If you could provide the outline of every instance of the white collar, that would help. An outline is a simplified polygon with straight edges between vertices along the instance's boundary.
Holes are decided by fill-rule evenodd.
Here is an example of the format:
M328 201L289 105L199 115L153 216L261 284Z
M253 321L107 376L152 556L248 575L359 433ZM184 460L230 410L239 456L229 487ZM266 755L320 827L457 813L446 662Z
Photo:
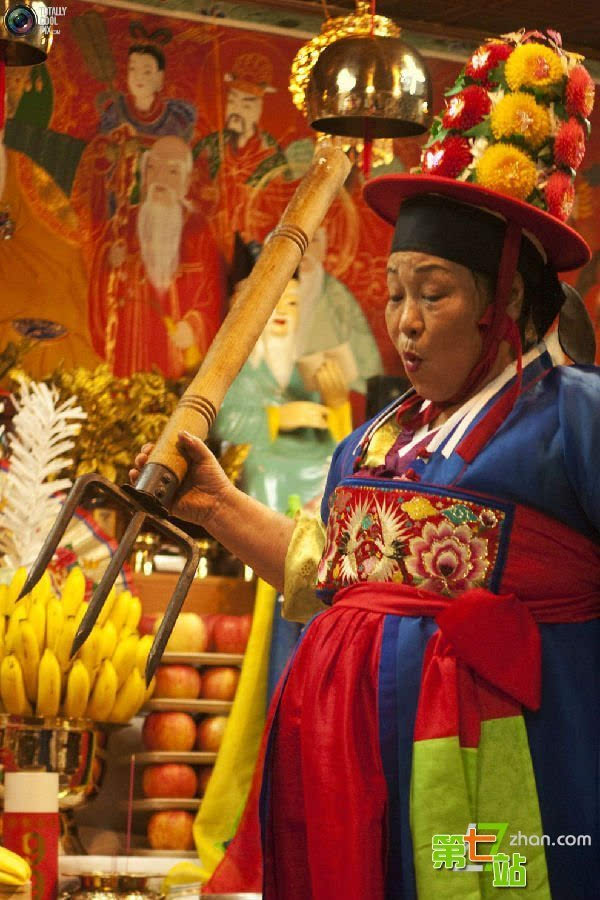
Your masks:
M459 407L446 422L431 431L432 438L426 448L428 452L434 452L455 429L454 433L442 450L444 457L449 458L470 425L482 409L504 386L516 373L517 363L513 361L507 365L502 372ZM395 415L399 406L410 394L410 390L397 399L395 403L378 415L365 433L354 452L355 456L363 449L377 429ZM523 369L546 352L546 345L541 341L521 358ZM403 447L399 455L404 455L416 443L424 437L425 429L419 429L410 443ZM432 402L426 399L419 409L424 410Z

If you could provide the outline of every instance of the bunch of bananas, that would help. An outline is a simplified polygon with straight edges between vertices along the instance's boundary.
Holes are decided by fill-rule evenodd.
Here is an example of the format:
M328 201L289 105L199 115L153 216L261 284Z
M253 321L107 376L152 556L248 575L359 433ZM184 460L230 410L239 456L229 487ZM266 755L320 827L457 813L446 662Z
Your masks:
M79 567L73 567L65 581L60 598L55 595L49 576L45 574L30 593L16 602L26 577L25 567L18 569L9 585L0 585L0 695L4 711L14 715L33 715L47 717L89 718L96 721L122 723L129 721L152 694L154 683L146 688L144 675L147 657L153 640L152 634L140 637L137 630L141 615L141 601L127 590L119 593L112 589L88 638L72 660L68 658L73 640L87 607L85 599L85 577Z
M27 860L4 847L0 847L0 884L17 885L22 885L31 880L31 869Z

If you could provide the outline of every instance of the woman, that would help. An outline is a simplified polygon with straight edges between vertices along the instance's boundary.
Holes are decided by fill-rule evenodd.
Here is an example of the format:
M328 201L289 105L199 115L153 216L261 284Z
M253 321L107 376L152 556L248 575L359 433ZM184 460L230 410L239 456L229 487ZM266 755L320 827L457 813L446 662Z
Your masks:
M305 629L271 710L260 799L265 898L476 898L492 896L494 887L524 888L528 897L573 900L595 897L600 879L598 852L599 575L598 371L580 366L556 367L539 341L565 300L555 272L583 265L590 256L586 243L564 223L572 175L564 161L582 161L572 135L590 110L589 81L556 40L537 34L510 36L482 46L468 63L422 156L422 174L376 178L365 187L366 202L395 227L388 271L387 327L414 389L342 442L334 455L322 507L322 520L287 521L240 494L226 482L201 442L186 434L180 440L192 464L175 513L201 523L269 582L285 589L288 614L306 619L317 610L314 593L327 603ZM251 888L251 814L248 810L210 888ZM564 835L590 835L592 846L570 846ZM568 129L547 111L563 100Z

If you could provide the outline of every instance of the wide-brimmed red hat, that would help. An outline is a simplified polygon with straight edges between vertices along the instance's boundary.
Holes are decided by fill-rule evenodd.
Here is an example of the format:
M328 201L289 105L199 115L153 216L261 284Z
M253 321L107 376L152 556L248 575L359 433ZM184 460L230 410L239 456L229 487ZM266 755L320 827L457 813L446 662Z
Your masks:
M548 261L558 273L587 264L592 253L584 239L566 223L573 207L575 174L583 158L594 96L594 84L578 55L564 52L559 34L524 31L488 41L475 52L447 94L445 110L433 120L430 136L422 152L420 168L413 173L377 177L365 184L364 195L369 206L388 223L395 225L403 201L429 193L483 209L516 223L542 246Z

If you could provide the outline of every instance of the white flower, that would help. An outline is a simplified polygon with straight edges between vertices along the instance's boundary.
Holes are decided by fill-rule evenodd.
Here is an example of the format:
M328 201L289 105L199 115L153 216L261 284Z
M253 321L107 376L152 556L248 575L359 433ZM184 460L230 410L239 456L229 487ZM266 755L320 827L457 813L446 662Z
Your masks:
M498 88L498 89L494 91L488 92L488 95L491 101L492 107L496 106L505 96L505 92L502 88Z
M474 139L470 139L471 151L474 163L481 157L489 145L488 139L484 137L478 137Z

